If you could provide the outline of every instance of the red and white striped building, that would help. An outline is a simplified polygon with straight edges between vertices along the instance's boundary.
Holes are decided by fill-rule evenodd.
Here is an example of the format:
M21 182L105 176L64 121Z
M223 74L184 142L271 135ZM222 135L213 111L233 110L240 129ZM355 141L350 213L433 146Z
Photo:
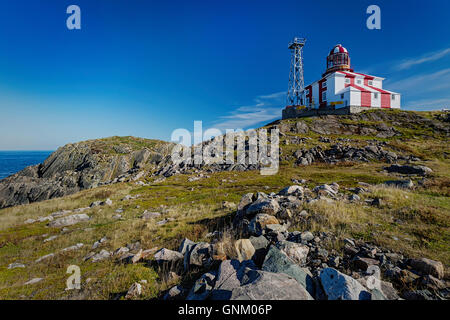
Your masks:
M345 107L389 108L400 108L401 94L383 89L383 78L355 72L351 69L349 53L342 45L337 44L330 52L327 58L327 69L320 80L316 81L305 87L302 96L303 103L306 107L316 109L328 108L337 109Z

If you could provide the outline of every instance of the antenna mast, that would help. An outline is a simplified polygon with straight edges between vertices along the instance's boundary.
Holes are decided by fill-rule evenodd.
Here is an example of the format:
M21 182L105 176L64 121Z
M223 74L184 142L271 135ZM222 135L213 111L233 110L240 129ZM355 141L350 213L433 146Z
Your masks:
M289 84L287 96L287 106L298 106L303 105L303 103L301 95L304 89L303 62L303 47L306 42L306 38L301 38L295 37L289 44L289 48L291 52L291 60L289 80Z

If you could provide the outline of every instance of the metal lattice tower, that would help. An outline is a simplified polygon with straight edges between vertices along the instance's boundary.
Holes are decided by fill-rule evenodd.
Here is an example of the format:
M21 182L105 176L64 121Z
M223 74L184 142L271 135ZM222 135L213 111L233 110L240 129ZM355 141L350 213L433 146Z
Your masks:
M292 42L290 42L288 47L291 51L291 60L289 80L289 84L287 96L287 106L298 106L303 104L301 94L304 89L303 62L303 47L306 41L306 38L299 38L295 37Z

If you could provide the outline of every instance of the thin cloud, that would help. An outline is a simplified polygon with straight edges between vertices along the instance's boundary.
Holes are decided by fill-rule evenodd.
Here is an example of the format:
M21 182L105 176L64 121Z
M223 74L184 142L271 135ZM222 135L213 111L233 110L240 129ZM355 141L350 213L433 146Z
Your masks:
M246 129L262 122L266 122L277 119L281 117L281 111L283 107L283 103L286 93L287 92L278 92L272 94L262 95L255 98L255 104L247 106L240 106L228 114L219 118L219 120L214 123L214 127L221 130L230 129Z
M410 92L418 93L435 91L442 89L450 88L450 67L433 73L421 74L406 78L401 80L395 81L386 81L386 87L393 90L401 93Z
M436 110L440 110L446 108L446 109L450 108L450 97L446 98L432 99L424 99L412 101L407 103L405 107L405 109L414 110L429 110L427 111Z
M450 54L450 48L448 48L435 52L431 52L417 58L413 58L405 60L397 65L396 65L395 69L398 70L403 70L411 68L412 66L419 65L424 63L438 60L444 57L449 54Z

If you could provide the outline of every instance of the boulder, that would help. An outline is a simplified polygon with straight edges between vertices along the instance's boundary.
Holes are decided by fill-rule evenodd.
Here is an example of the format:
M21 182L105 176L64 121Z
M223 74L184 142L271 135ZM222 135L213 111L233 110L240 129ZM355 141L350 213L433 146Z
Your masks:
M230 300L313 300L312 296L308 293L304 287L298 283L295 279L284 273L275 273L258 270L249 270L246 275L246 281L239 287L232 289L231 292Z
M387 171L391 173L411 174L422 175L426 175L430 173L432 173L432 169L428 167L420 165L403 165L393 164L393 165L383 168Z
M260 266L263 262L266 254L268 245L269 245L269 241L263 236L256 237L252 236L249 239L252 244L255 250L255 254L253 255L253 259L256 265Z
M72 225L76 224L80 222L88 221L90 219L88 215L86 214L76 214L68 216L59 218L50 222L48 225L50 226L48 227L63 227Z
M8 269L23 268L25 268L25 265L21 263L12 263L8 265Z
M312 295L314 295L314 286L311 275L308 269L302 268L298 265L275 246L271 246L265 258L264 262L262 266L262 270L271 272L280 273L284 273L292 277L308 291Z
M248 230L251 235L260 236L267 225L274 224L279 224L279 222L276 217L266 214L257 214L250 222L248 226Z
M309 247L305 245L289 241L281 241L276 244L276 247L290 258L296 263L300 265L304 264L306 263L306 259L309 252Z
M158 264L171 263L176 263L183 259L183 255L180 253L176 251L170 250L165 248L161 248L154 256L155 259Z
M320 273L320 280L328 300L371 300L371 294L356 280L351 277L344 274L332 268L324 268Z
M352 261L353 265L358 269L363 270L361 271L365 271L371 266L380 264L379 263L379 261L374 259L363 257L356 256Z
M287 187L281 190L278 194L283 196L287 196L295 194L303 194L303 187L298 185L294 185Z
M200 242L193 247L189 254L189 268L193 266L198 267L210 267L213 262L213 247L211 244L204 242Z
M178 250L180 253L184 255L185 253L190 251L196 243L187 238L184 238L180 245L179 249Z
M186 290L180 286L178 285L174 286L165 294L165 295L163 299L166 300L181 300L185 298Z
M157 212L148 212L146 209L143 213L142 219L147 220L155 218L161 216L161 213Z
M217 274L209 272L204 274L195 282L195 283L188 295L186 299L187 300L204 300L209 297L210 294L213 289L215 283L216 275Z
M423 274L428 274L437 277L438 279L442 279L443 278L445 273L443 264L439 261L435 261L430 259L424 258L420 258L422 259L411 259L409 262L410 266L414 269L422 273Z
M391 180L389 181L385 181L384 184L389 187L394 187L408 189L412 189L414 186L414 182L413 184L412 180Z
M234 243L234 247L236 251L238 258L239 261L241 262L245 260L251 260L255 253L255 249L252 244L252 242L248 239L239 239Z
M44 279L42 278L34 278L24 283L24 285L29 285L37 283L42 281Z
M238 205L237 210L240 211L244 210L247 206L253 202L253 193L248 193L243 196L242 197L239 204Z
M246 260L241 263L237 260L226 260L222 261L219 267L214 288L211 294L211 299L216 300L230 300L232 290L240 286L243 278L247 270L256 268L254 264L251 260Z
M108 258L112 255L111 254L109 251L103 249L98 253L92 256L91 259L92 262L97 262Z
M132 285L129 289L126 295L125 294L125 299L134 299L139 297L142 293L142 285L139 283L136 282L132 284Z
M273 199L268 199L261 197L261 198L251 204L246 210L246 215L252 216L253 215L262 213L264 214L275 215L280 209L280 207L277 201Z

